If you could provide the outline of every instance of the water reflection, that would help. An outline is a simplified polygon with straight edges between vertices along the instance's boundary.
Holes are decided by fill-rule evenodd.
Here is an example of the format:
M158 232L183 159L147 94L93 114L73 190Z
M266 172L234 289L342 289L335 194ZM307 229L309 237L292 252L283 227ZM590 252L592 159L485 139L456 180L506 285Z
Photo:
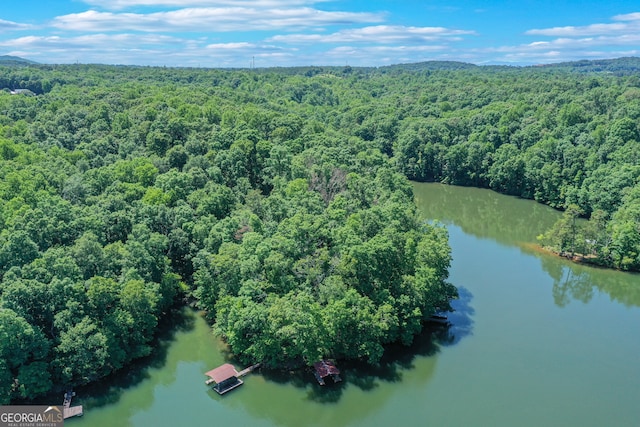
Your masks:
M536 236L548 230L560 217L561 213L536 202L503 195L484 189L460 187L429 183L415 183L414 190L417 205L425 218L438 220L445 224L454 224L459 227L466 233L477 237L491 239L505 245L516 246L523 252L537 257L541 260L544 271L548 273L553 280L552 292L555 304L560 307L565 307L573 300L589 303L597 292L607 293L613 301L617 301L627 306L640 306L640 275L576 264L568 260L541 252L537 244Z
M555 304L560 307L565 307L574 300L584 303L589 303L598 292L608 294L611 299L627 306L640 306L640 275L632 273L626 273L577 264L557 258L551 255L545 255L541 257L543 270L553 279L553 285L552 292Z
M536 236L544 232L554 224L561 214L549 207L532 201L504 195L485 189L452 186L433 183L415 183L414 188L415 199L420 212L425 218L438 220L446 224L454 224L460 227L465 233L482 238L489 238L504 244L516 244L520 242L536 242Z

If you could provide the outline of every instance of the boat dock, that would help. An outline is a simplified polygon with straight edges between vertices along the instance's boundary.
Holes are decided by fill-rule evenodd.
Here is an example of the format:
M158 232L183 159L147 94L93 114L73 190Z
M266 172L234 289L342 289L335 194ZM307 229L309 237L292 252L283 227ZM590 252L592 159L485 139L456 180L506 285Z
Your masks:
M71 391L67 391L64 396L63 407L63 418L65 419L77 416L83 416L83 406L81 405L75 406L71 406L72 397L75 396L75 392Z
M331 376L335 384L343 380L339 376L340 372L333 362L329 360L322 360L317 362L313 366L313 373L316 379L320 385L324 386L326 383L324 378Z
M437 324L448 326L450 325L450 323L447 316L443 314L439 313L436 313L432 315L427 319L427 322Z
M222 395L238 387L244 383L240 378L248 374L261 365L260 363L251 366L239 372L235 368L232 364L227 363L222 365L219 367L205 373L205 375L209 377L204 383L208 386L214 384L212 388L218 393Z

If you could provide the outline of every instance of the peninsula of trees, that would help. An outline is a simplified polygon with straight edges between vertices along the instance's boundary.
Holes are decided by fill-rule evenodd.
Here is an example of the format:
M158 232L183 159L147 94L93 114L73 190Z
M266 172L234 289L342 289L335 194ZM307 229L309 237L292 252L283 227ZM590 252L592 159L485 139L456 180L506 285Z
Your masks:
M530 68L483 67L454 63L428 63L380 68L314 67L287 69L221 70L69 65L55 66L24 64L0 68L0 147L0 403L36 397L52 390L95 381L152 352L151 342L159 320L177 303L190 298L205 311L216 329L239 358L277 368L307 364L326 356L378 361L387 342L409 342L436 309L445 309L457 290L445 281L451 256L445 230L418 217L408 179L478 186L533 199L590 219L583 231L571 229L568 220L557 226L606 266L640 270L640 161L640 81L637 58L617 60ZM549 233L552 245L568 245L568 240L552 240L562 233Z

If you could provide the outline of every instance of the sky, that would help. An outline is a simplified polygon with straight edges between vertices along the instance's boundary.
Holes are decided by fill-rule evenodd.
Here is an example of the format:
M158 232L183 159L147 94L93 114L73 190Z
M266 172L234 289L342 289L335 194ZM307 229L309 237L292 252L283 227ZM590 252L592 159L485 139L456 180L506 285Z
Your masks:
M18 56L42 63L90 63L189 67L258 67L327 65L375 66L436 60L459 61L477 64L529 65L577 60L640 56L640 2L636 0L451 1L409 0L382 1L376 0L68 0L0 0L0 55Z

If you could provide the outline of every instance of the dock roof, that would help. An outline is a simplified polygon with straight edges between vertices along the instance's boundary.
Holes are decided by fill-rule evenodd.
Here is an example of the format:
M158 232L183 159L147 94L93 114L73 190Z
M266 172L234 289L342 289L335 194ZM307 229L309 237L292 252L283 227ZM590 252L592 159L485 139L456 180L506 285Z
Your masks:
M324 360L314 363L314 367L317 373L323 378L329 375L338 375L340 372L333 362L327 360Z
M208 376L212 379L217 383L220 383L233 377L238 376L238 372L233 365L227 363L205 373Z

